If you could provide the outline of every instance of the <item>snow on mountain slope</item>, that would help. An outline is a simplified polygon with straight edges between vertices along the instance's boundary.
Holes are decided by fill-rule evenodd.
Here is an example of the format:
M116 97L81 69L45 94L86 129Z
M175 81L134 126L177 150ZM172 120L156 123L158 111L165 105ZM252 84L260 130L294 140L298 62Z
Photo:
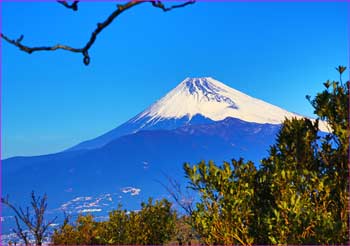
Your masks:
M170 130L175 129L184 125L192 125L205 123L222 120L228 117L236 118L244 121L263 124L267 123L272 124L281 124L285 118L289 118L293 117L302 118L303 116L289 112L281 108L252 97L230 87L210 77L204 77L200 78L187 78L162 98L142 112L122 125L94 139L83 142L67 150L91 149L101 147L109 142L121 136L134 133L143 130L166 129ZM322 131L328 131L323 122L320 123Z
M302 117L289 112L283 109L255 98L249 96L241 92L229 87L222 83L210 77L202 78L187 78L160 100L147 109L137 117L134 122L146 116L150 117L149 122L155 119L170 118L181 118L185 116L191 117L197 114L200 114L215 121L222 120L228 117L234 117L248 122L280 124L286 117Z

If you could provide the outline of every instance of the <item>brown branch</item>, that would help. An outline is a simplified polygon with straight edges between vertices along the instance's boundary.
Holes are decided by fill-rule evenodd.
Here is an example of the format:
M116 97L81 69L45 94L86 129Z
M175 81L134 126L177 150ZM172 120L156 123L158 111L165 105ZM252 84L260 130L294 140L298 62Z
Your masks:
M9 39L5 34L1 33L1 37L9 43L12 44L17 47L21 50L30 54L36 51L52 51L60 49L65 50L67 50L73 52L81 53L84 50L75 48L65 45L59 44L52 46L31 47L24 45L20 42L23 40L23 35L21 35L21 37L16 40Z
M9 43L12 44L17 47L21 50L30 54L36 51L52 51L56 50L61 49L73 52L82 52L82 49L78 49L68 46L59 44L52 46L33 47L26 46L21 43L21 42L23 39L23 35L22 35L16 40L12 40L6 36L2 33L1 32L1 37Z
M95 41L98 34L105 28L110 24L112 23L114 19L120 15L120 14L126 10L131 8L139 4L144 3L143 1L132 1L125 4L117 4L117 10L114 11L104 22L100 23L97 24L97 27L91 35L90 39L89 40L83 49L86 53L88 51Z
M188 5L196 3L195 2L195 0L192 0L188 1L182 4L174 5L169 7L165 7L165 5L160 1L151 1L151 2L153 6L161 9L165 12L172 10L172 9L184 7Z
M78 10L78 2L80 1L75 1L71 4L67 4L69 3L66 1L58 1L58 3L62 4L64 6L69 9L73 9L71 10L76 11Z
M75 48L68 45L58 44L51 46L45 46L33 47L27 46L22 44L23 36L22 34L17 40L12 40L2 33L1 32L1 37L6 41L11 44L17 47L21 50L30 54L37 51L55 51L60 49L76 53L81 53L83 56L83 61L85 65L89 65L90 61L90 57L88 53L89 50L94 43L97 37L100 32L114 21L120 14L129 9L137 5L142 3L151 2L154 7L159 8L166 12L176 8L180 8L190 4L192 4L196 1L191 0L182 4L176 5L169 7L165 7L161 1L150 1L134 0L124 4L117 4L117 9L110 14L105 21L97 24L97 28L93 31L88 41L83 48ZM73 6L77 6L78 1L74 1L70 6L66 1L58 1L62 4L68 8L75 10Z

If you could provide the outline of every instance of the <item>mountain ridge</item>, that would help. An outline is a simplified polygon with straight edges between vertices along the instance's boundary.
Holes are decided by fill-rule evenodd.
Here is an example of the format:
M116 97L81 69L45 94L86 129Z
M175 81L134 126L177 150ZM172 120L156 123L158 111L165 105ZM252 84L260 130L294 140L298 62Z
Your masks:
M82 149L90 149L99 148L121 136L135 133L141 130L170 129L174 129L186 125L195 125L203 123L210 123L230 117L253 123L260 123L281 124L285 118L289 118L294 117L299 118L303 118L303 116L288 111L259 99L254 98L248 95L230 87L211 77L206 77L192 78L188 77L167 93L165 96L158 100L143 111L123 124L98 137L82 142L66 150L70 151Z

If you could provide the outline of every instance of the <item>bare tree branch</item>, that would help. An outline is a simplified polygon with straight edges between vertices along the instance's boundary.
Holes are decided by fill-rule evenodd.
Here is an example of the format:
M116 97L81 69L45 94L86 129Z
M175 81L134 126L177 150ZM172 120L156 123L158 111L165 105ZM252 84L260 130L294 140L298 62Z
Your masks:
M17 230L15 229L13 229L13 231L18 237L24 241L25 245L29 245L29 241L27 233L28 232L24 232L24 231L20 225L19 221L17 216L15 216L15 220L17 228Z
M160 8L165 12L172 10L172 9L184 7L188 5L196 3L195 2L195 0L190 0L192 1L188 1L182 4L170 6L171 7L165 7L163 3L160 1L151 1L152 5L155 7Z
M75 48L68 45L58 44L51 46L42 46L32 47L24 45L22 43L24 37L22 34L17 40L11 39L2 33L1 32L1 37L6 41L11 44L17 47L21 50L30 54L37 51L55 51L60 49L76 53L81 53L83 56L83 61L85 65L89 65L90 61L90 57L88 53L89 50L94 43L96 39L100 32L114 21L120 14L129 9L139 4L148 2L152 3L153 7L159 8L166 12L176 8L184 7L195 2L194 0L191 0L182 4L174 5L169 7L165 7L161 1L150 1L138 0L134 0L124 4L117 4L117 9L110 14L104 22L97 23L97 27L91 34L90 38L83 48ZM74 1L70 6L66 1L57 1L66 7L74 10L77 9L77 5L78 1Z
M1 32L1 37L9 43L12 44L16 46L21 50L30 54L33 52L38 51L52 51L60 49L67 50L73 52L82 52L82 49L77 49L69 46L63 45L58 44L54 46L50 46L34 47L24 46L26 45L21 44L21 42L23 39L23 35L22 35L16 40L12 40L6 36L2 33Z
M73 9L71 10L76 11L78 10L78 2L80 1L75 1L71 4L67 4L69 3L66 1L58 1L58 3L62 4L64 6L69 9Z
M26 245L29 245L28 233L23 230L21 226L20 221L24 224L33 235L35 239L37 245L41 245L44 239L47 235L47 231L50 225L52 225L57 218L57 216L53 219L46 223L45 224L44 217L47 206L47 197L45 194L42 198L40 197L36 198L34 192L32 192L31 199L31 206L34 213L32 217L29 207L26 207L26 210L24 210L20 207L17 209L13 204L9 202L8 196L5 198L1 198L1 203L7 205L15 214L15 218L17 229L18 230L14 230L18 237L24 241Z
M185 211L187 215L191 216L192 212L193 214L193 210L194 204L193 206L194 201L194 197L191 196L187 193L185 196L184 192L181 187L180 183L178 182L174 179L164 173L163 174L166 178L168 181L168 185L163 184L161 181L155 180L162 185L177 204Z

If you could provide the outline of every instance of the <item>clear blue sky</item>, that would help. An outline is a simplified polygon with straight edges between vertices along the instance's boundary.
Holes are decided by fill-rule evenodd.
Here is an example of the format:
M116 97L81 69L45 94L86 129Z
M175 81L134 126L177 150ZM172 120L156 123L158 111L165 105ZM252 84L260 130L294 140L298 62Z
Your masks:
M187 76L211 76L238 90L294 112L312 117L312 110L305 98L306 94L314 95L322 89L322 84L325 80L339 78L334 67L340 64L348 66L348 28L348 3L343 2L315 3L198 2L193 5L167 13L154 8L149 4L143 4L123 14L113 23L103 31L90 51L92 60L89 66L82 65L82 55L63 51L34 53L29 55L6 43L2 42L2 150L3 158L20 155L33 155L56 152L111 130L141 111L174 87ZM83 46L98 22L103 20L115 7L115 2L95 3L80 3L78 12L71 11L54 2L29 3L19 2L2 2L2 32L15 39L24 34L23 43L29 45L46 45L64 43L74 46Z

